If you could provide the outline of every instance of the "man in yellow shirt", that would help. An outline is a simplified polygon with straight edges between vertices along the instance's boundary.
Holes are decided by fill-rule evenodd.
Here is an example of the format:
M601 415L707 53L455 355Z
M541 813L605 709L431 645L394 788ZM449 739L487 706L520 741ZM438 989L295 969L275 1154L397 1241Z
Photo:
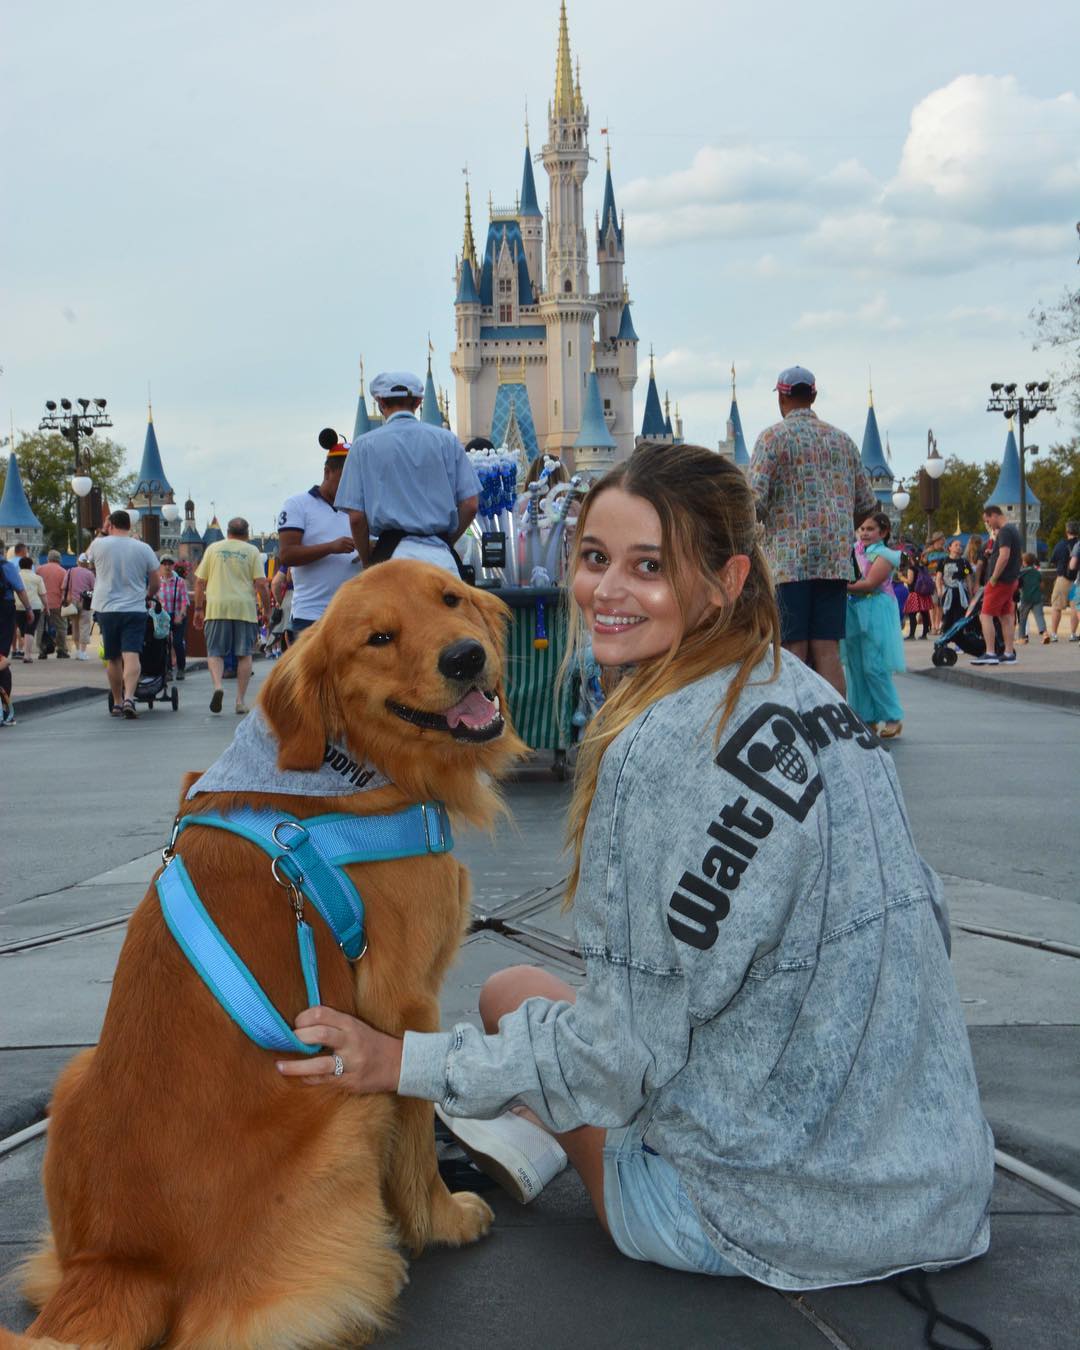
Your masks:
M205 629L209 668L214 687L209 709L216 714L221 712L224 695L222 686L225 658L233 654L237 659L237 691L236 712L241 715L248 711L244 698L252 673L252 656L258 632L258 601L268 614L271 607L271 597L259 552L249 541L249 523L241 517L228 522L226 539L215 542L208 547L195 573L194 625L197 630Z

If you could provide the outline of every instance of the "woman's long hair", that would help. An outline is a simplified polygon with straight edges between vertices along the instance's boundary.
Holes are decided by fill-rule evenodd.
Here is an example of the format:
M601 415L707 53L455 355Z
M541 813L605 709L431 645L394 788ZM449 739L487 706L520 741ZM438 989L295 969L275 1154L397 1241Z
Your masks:
M603 492L615 487L646 500L658 513L662 532L661 555L685 621L692 587L699 577L718 590L726 562L739 554L750 558L750 571L742 591L733 604L711 610L708 617L663 654L640 663L619 682L591 723L581 744L567 826L567 843L574 855L565 904L571 905L580 873L582 841L603 755L613 740L654 702L723 667L738 667L722 706L716 733L717 741L753 669L772 651L772 678L777 678L780 660L780 624L773 583L758 541L754 500L742 471L725 457L699 446L642 442L628 459L593 486L585 499L576 531L571 576L577 570L590 511ZM587 638L583 618L571 592L569 644L563 674L580 667Z

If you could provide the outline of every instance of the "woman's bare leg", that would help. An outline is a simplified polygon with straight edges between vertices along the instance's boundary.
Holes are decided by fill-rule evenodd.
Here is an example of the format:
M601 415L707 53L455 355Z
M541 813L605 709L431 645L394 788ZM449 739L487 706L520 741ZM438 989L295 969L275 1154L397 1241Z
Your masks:
M562 980L537 967L521 965L505 969L490 977L482 988L479 1001L479 1011L487 1034L496 1034L501 1017L517 1008L528 998L537 996L559 1001L575 1002L577 992ZM605 1232L609 1232L604 1205L603 1148L607 1130L597 1127L583 1126L571 1131L554 1135L585 1185L598 1218Z

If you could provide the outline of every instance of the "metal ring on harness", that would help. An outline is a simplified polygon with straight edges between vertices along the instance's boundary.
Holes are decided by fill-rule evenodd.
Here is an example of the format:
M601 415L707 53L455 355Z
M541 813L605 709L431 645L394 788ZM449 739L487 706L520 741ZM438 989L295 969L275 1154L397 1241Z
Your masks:
M307 842L310 836L306 827L294 820L285 819L276 823L271 832L271 836L275 845L289 852L298 845ZM293 843L287 843L278 837L278 831L286 826L297 830L302 837L293 841Z
M161 850L162 865L167 866L172 862L175 855L175 847L180 829L181 815L178 813L174 820L170 838L166 846Z
M297 868L295 877L290 876L287 872L283 878L280 867L283 861L290 861L287 852L273 858L271 862L271 871L273 878L278 885L285 889L298 889L304 885L304 873Z

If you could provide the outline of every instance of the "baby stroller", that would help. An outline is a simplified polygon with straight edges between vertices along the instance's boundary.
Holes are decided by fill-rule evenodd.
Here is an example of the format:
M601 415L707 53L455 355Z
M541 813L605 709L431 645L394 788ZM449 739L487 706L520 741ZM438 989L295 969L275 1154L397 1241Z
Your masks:
M174 711L178 710L179 702L178 690L172 680L172 645L170 616L163 610L159 601L154 600L148 609L143 644L140 654L140 675L134 696L135 701L145 703L152 709L156 701L170 702ZM110 711L114 705L111 692L108 699Z
M932 664L936 667L952 667L958 662L958 651L973 657L985 656L986 648L979 617L981 611L982 591L977 594L975 608L971 614L964 614L934 642L931 654ZM1004 642L999 621L995 620L995 652L1000 657L1004 651Z

